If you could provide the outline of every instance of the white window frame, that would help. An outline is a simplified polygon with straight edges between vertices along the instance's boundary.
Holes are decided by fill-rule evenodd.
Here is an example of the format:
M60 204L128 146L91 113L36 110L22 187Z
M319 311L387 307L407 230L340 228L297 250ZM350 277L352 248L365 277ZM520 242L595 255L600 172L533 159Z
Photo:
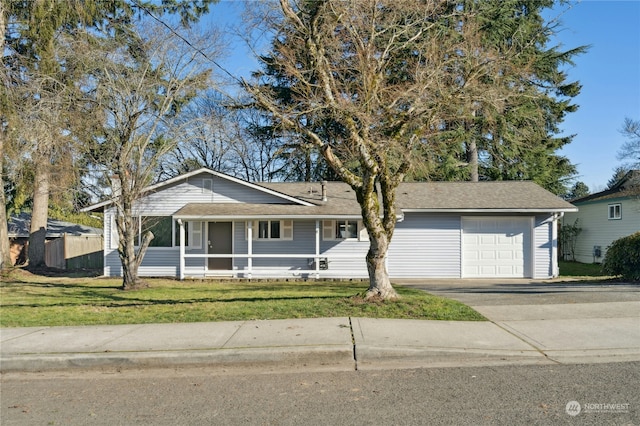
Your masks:
M622 217L621 207L621 203L617 203L613 204L609 204L608 207L608 220L620 220Z
M344 220L322 220L322 239L326 241L369 241L368 233L361 220L348 219ZM356 237L341 238L337 236L337 227L339 222L346 222L346 224L352 222L356 222Z
M192 249L202 249L202 236L203 222L199 221L185 221L184 223L188 237L187 235L188 244L185 245L185 248ZM174 247L180 247L180 241L178 240L174 242ZM178 226L175 222L174 220L174 226ZM175 236L175 229L174 234Z
M252 240L263 241L289 241L293 240L293 220L257 220L252 222ZM271 225L273 221L279 223L280 231L280 236L276 238L272 238L270 234L271 232ZM265 238L261 238L259 235L259 222L267 222L267 228L269 235ZM248 221L245 225L245 239L247 238L248 230Z

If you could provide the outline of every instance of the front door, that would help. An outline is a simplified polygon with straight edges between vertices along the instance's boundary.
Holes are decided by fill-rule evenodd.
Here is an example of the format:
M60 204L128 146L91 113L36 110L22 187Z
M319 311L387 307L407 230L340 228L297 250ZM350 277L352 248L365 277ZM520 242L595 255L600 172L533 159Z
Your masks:
M232 253L232 222L208 222L208 254L228 254ZM232 258L208 258L208 270L232 270Z

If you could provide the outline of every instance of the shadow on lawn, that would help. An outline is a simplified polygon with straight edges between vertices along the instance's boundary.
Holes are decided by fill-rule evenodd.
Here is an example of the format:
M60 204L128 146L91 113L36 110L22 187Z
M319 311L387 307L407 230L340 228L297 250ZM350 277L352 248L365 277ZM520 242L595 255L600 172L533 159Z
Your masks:
M4 307L64 307L90 305L95 307L114 308L122 308L152 306L175 306L205 303L220 303L224 304L240 302L275 302L301 300L316 300L347 299L353 296L345 296L341 295L331 296L295 296L273 297L225 298L197 298L180 300L170 299L143 299L118 297L114 295L106 295L102 293L98 293L86 292L84 296L89 300L85 301L79 300L75 303L44 303L38 304L34 303L30 304L3 304ZM89 301L94 296L94 302ZM96 301L98 298L103 300Z

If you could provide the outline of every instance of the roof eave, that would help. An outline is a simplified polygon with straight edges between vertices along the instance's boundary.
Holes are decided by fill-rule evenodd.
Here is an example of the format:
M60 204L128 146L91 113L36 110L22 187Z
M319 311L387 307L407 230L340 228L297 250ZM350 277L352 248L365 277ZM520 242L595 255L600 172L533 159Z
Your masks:
M280 220L295 219L312 219L325 220L348 219L361 219L361 215L348 214L346 215L340 215L336 214L332 215L301 215L289 214L267 215L262 215L250 214L244 215L240 214L236 215L183 215L177 214L173 216L175 219L190 220L261 220L276 219Z
M579 208L575 207L576 208L525 208L527 209L519 208L501 208L479 209L458 209L444 208L440 209L434 208L409 208L411 209L404 208L400 210L405 213L550 213L573 212L577 212Z

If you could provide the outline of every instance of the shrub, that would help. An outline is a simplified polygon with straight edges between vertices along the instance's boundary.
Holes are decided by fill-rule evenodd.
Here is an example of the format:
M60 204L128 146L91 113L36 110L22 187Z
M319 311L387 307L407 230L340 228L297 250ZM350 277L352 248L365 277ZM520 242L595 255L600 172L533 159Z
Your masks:
M603 270L605 274L612 275L621 275L623 279L636 281L640 281L640 231L629 236L621 238L613 242L608 248L603 264Z

